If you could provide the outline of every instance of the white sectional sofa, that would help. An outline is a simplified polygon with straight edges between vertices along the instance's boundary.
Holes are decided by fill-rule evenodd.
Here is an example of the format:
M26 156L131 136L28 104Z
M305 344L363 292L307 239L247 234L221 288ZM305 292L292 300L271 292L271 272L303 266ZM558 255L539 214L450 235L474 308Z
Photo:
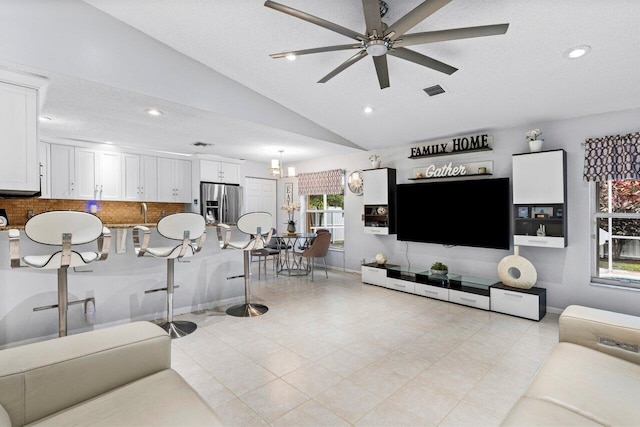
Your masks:
M177 372L171 369L171 340L166 332L151 322L133 322L131 323L7 349L0 351L0 426L47 425L61 426L80 425L105 426L215 426L221 424L211 409Z
M525 393L502 422L502 426L570 426L574 425L589 426L603 425L610 426L640 426L640 317L573 305L566 308L559 318L559 342L539 369Z

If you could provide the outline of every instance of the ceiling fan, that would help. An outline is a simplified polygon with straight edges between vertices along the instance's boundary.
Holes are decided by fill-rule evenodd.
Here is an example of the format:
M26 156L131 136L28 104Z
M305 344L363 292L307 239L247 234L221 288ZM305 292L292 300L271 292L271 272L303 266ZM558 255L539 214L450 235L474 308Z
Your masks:
M366 28L364 33L360 33L323 19L273 1L267 0L265 6L301 19L354 39L357 43L283 52L269 55L275 59L323 52L358 49L357 53L317 82L325 83L358 61L369 55L373 57L379 83L381 89L389 87L389 77L386 54L401 58L449 75L455 72L457 68L427 56L405 48L408 46L445 41L505 34L510 24L499 24L406 34L406 32L449 3L452 0L426 0L388 27L380 18L386 13L387 6L385 2L380 0L362 0Z

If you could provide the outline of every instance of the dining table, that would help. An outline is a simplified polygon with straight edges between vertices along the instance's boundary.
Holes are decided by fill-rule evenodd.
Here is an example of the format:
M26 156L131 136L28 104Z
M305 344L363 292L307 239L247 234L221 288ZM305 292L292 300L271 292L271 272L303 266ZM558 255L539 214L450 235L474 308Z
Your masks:
M301 261L296 259L296 253L301 253L317 235L315 232L309 233L288 233L278 233L274 236L277 240L277 247L281 252L280 261L278 265L278 274L286 274L290 276L297 276L310 274L309 273L306 268L302 268Z

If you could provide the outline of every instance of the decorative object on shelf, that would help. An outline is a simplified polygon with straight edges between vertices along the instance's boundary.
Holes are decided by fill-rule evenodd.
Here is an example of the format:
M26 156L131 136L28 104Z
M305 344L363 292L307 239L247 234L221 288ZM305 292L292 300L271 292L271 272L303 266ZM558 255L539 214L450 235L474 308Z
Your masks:
M529 141L529 147L531 152L537 152L541 151L544 140L539 138L542 133L539 129L534 129L525 133L525 135Z
M519 247L514 245L514 254L505 257L499 262L497 270L499 278L504 285L517 288L525 289L529 289L533 287L537 280L537 271L531 262L525 258L519 255Z
M375 257L375 260L376 264L380 265L384 265L387 261L387 257L383 254L382 253L378 253Z
M380 168L381 162L379 159L380 159L380 156L374 153L373 154L369 156L369 160L370 160L373 167L374 168Z
M349 175L347 183L349 190L353 193L357 195L363 195L363 176L362 171L358 170L353 172Z
M280 209L287 211L288 218L287 225L287 232L290 234L296 234L296 223L294 217L295 212L300 210L300 203L287 203Z
M540 237L546 236L546 229L545 225L541 224L537 230L536 231L536 235Z
M387 208L383 206L379 206L376 210L377 214L380 215L386 215L387 213Z
M438 275L447 275L448 273L448 266L440 262L434 262L431 266L430 270L431 274Z

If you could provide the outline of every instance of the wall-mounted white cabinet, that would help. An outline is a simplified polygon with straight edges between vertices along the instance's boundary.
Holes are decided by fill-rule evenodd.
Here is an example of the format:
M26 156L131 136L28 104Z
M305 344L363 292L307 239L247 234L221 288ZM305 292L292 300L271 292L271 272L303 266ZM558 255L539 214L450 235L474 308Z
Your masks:
M176 202L191 203L191 162L186 160L166 158L157 158L158 180L157 179L158 188L158 201L167 202Z
M7 194L37 194L40 190L38 145L38 135L39 87L47 86L44 80L7 71L0 69L0 148L3 154L0 158L0 191Z
M239 164L230 163L208 160L200 160L200 181L211 182L216 182L234 184L240 184L241 177Z
M122 156L122 179L122 199L128 201L148 201L150 202L158 200L157 181L158 174L157 167L157 157L153 156L124 153Z
M76 193L75 198L90 200L121 200L121 156L119 152L105 151L76 147L75 150L75 183Z
M51 196L50 174L49 170L51 151L51 144L44 142L39 142L38 145L39 169L39 176L41 193L40 198L50 198Z
M566 152L562 149L532 153L513 155L513 173L514 235L514 246L531 246L561 248L567 246L566 168Z
M396 202L396 170L389 168L381 168L377 169L363 170L363 191L364 213L364 232L370 234L376 234L387 235L396 233L396 222L395 218Z

